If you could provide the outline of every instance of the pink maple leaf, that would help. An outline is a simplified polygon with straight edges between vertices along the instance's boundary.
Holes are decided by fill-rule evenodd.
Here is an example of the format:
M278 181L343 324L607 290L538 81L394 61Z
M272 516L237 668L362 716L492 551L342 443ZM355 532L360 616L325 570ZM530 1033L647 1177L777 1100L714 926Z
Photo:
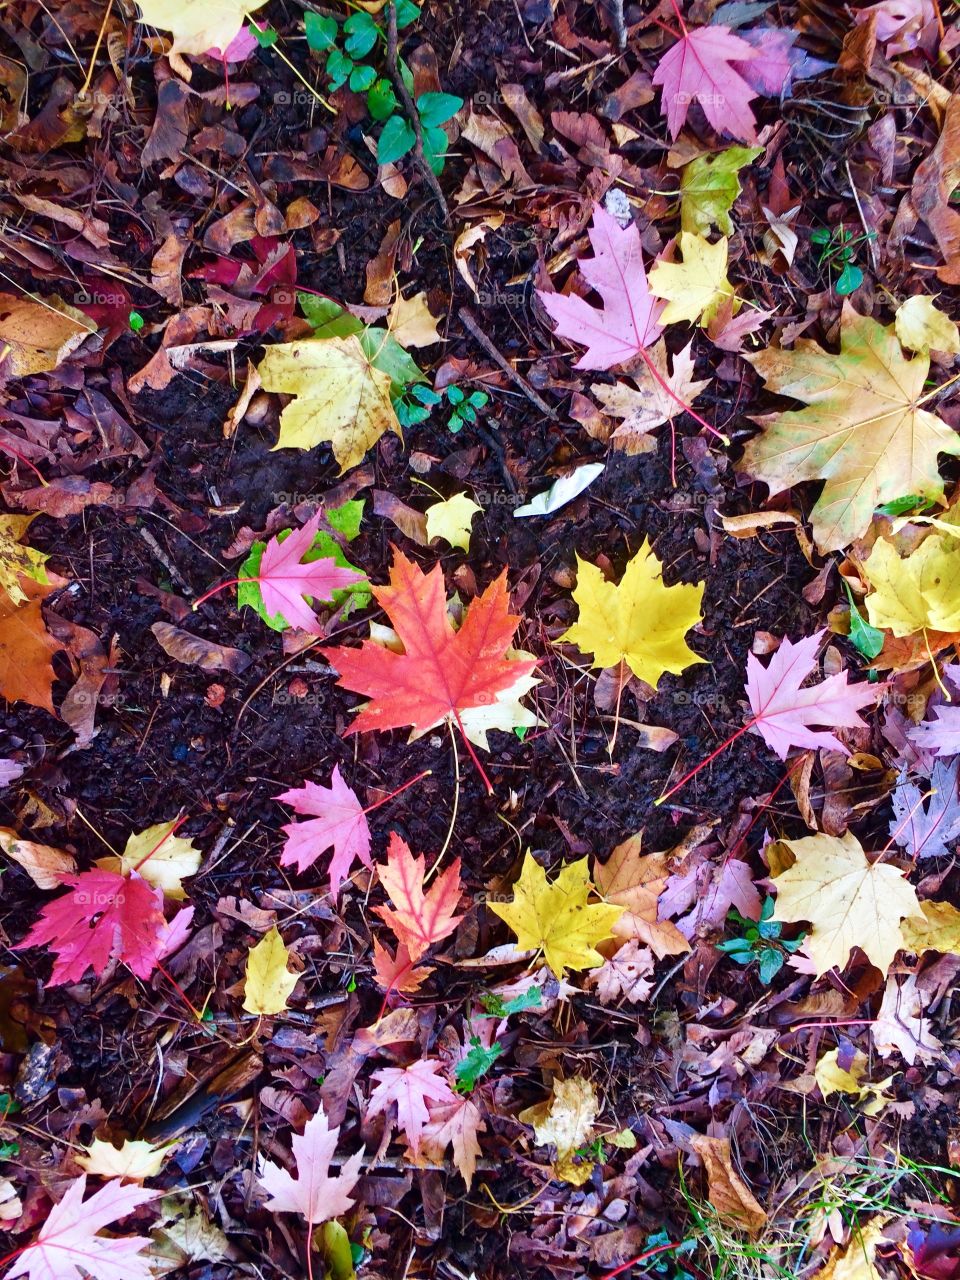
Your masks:
M748 655L746 691L754 718L747 727L758 733L782 761L792 747L833 749L848 755L849 751L837 737L824 727L865 727L865 723L857 713L860 708L875 702L881 686L865 684L849 686L847 672L832 675L817 685L800 687L816 666L818 648L825 632L821 631L796 643L785 638L765 668L752 653Z
M264 550L256 580L262 594L265 611L272 616L279 614L291 626L313 634L322 634L316 616L306 602L306 597L323 601L331 601L333 593L363 579L364 575L338 565L332 557L323 557L303 564L302 559L312 546L324 513L319 510L314 517L299 529L289 533L281 542L279 534L272 537Z
M214 46L205 51L206 55L228 63L236 63L244 61L258 48L258 42L249 27L243 25L224 50ZM267 29L265 24L255 23L260 31Z
M86 1174L72 1181L62 1199L51 1209L37 1238L20 1252L4 1280L25 1276L30 1280L84 1280L88 1275L100 1280L150 1280L153 1274L146 1258L139 1255L152 1241L144 1236L102 1237L97 1234L102 1228L110 1226L156 1196L156 1192L116 1180L110 1181L83 1203Z
M932 707L928 704L927 711L933 710L936 720L906 727L906 736L913 745L924 752L931 752L938 757L948 757L960 754L960 709L954 704L942 703ZM946 664L941 671L941 677L950 683L955 691L960 693L960 664Z
M355 1204L350 1194L358 1181L363 1154L362 1149L344 1161L337 1176L330 1176L330 1168L339 1135L339 1126L330 1128L325 1112L321 1109L306 1124L302 1135L293 1134L292 1145L298 1176L295 1177L277 1163L261 1158L256 1178L271 1197L265 1207L275 1213L288 1212L302 1214L311 1228L346 1213Z
M538 290L538 296L557 326L556 333L588 347L574 367L602 371L634 358L661 335L662 327L656 322L665 304L650 295L642 257L639 231L634 224L623 229L601 204L594 207L592 225L588 233L595 257L579 261L580 274L603 301L602 309L575 295L569 296Z
M282 865L295 865L300 873L314 863L321 854L332 848L334 852L328 868L331 894L336 895L342 882L349 874L355 858L368 867L372 866L370 855L371 834L365 813L356 794L345 782L340 773L339 766L334 766L329 789L308 780L302 788L288 790L274 798L290 805L296 813L315 815L310 821L287 823L282 829L287 837L280 861Z
M396 1104L397 1120L414 1154L418 1153L423 1130L430 1118L427 1102L446 1104L454 1102L457 1098L445 1080L436 1073L442 1068L438 1061L419 1059L406 1068L387 1067L373 1073L373 1077L378 1083L371 1095L367 1110L368 1117L384 1113L391 1104Z
M685 122L690 105L695 100L699 102L709 123L719 132L748 143L756 140L756 119L749 103L758 94L732 64L749 62L759 56L757 50L721 23L684 31L682 36L662 57L652 78L653 84L662 86L662 102L671 136L676 138Z
M740 859L728 857L719 866L702 855L694 855L689 865L669 878L659 901L659 915L661 919L687 911L676 923L678 930L689 940L700 934L722 928L730 908L735 907L745 918L759 920L762 904L749 865Z
M48 986L80 981L89 967L100 977L111 960L122 960L138 977L145 978L152 973L169 937L163 913L163 893L134 872L127 876L98 868L62 879L69 891L43 908L39 919L18 947L49 946L57 955Z

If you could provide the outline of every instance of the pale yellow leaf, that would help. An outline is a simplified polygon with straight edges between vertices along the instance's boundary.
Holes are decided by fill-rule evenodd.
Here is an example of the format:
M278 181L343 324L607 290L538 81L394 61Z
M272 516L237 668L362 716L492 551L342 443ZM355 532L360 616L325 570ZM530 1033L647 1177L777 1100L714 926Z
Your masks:
M177 823L173 821L153 825L129 837L121 857L107 857L97 860L97 866L129 876L133 870L150 884L163 890L165 897L181 902L187 896L181 881L195 874L199 867L202 854L189 838L182 838L171 834Z
M849 1070L839 1067L839 1049L833 1049L824 1054L817 1062L814 1073L817 1084L825 1101L834 1094L839 1093L853 1097L865 1115L871 1116L879 1113L890 1099L882 1096L896 1076L892 1075L877 1083L865 1080L868 1064L867 1056L860 1050L856 1050Z
M584 1077L575 1076L565 1080L554 1079L552 1097L544 1102L521 1111L518 1117L523 1123L533 1125L537 1146L553 1145L556 1149L555 1173L564 1180L581 1186L593 1170L593 1161L574 1161L575 1152L589 1143L593 1135L594 1125L600 1109L600 1102L593 1082Z
M465 551L469 550L472 520L483 509L463 492L433 504L425 510L427 537L431 540L436 537L442 537L452 546L458 547Z
M43 299L0 293L0 378L20 378L54 369L98 327L83 312L56 296Z
M433 345L441 340L437 328L437 318L429 311L425 292L419 292L408 300L398 293L388 314L387 322L388 328L394 338L405 348L417 348Z
M260 8L267 0L138 0L142 22L172 33L174 38L173 49L176 53L201 54L213 48L226 50L239 31L247 14Z
M23 868L39 888L49 890L57 888L65 877L76 873L76 862L72 856L56 848L22 839L12 828L2 827L0 831L0 847L6 856Z
M268 1016L280 1013L286 1009L288 1000L300 976L287 970L288 952L275 925L254 948L249 951L244 989L243 1008L250 1013Z
M159 1174L166 1156L175 1143L170 1143L156 1147L147 1141L126 1139L119 1147L95 1138L89 1147L85 1147L85 1154L76 1156L76 1161L87 1173L106 1178L118 1178L141 1182L145 1179L155 1177Z
M901 929L905 949L920 957L926 949L944 954L960 954L960 910L949 902L925 900L920 904L922 915L909 917L902 922Z
M342 473L359 464L366 453L387 430L403 436L390 396L391 378L372 364L356 335L323 339L308 339L268 347L258 369L265 391L284 392L295 396L280 415L280 437L274 448L312 449L323 442L329 442Z
M896 333L903 346L918 352L928 352L932 350L949 354L960 354L960 333L955 322L935 306L934 298L918 294L909 298L898 308L895 318Z
M734 299L734 310L739 302L727 277L728 243L726 236L713 245L701 235L681 230L677 243L683 261L670 263L658 260L649 273L650 293L668 301L660 317L662 325L686 320L704 325L708 324L724 301Z

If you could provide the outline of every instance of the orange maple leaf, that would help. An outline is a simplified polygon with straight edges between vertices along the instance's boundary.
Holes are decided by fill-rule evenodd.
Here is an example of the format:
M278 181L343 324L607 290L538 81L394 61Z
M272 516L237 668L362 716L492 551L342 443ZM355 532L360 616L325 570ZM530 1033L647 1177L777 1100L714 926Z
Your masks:
M10 701L23 701L56 714L52 699L52 690L55 678L51 656L64 647L47 630L42 614L40 598L18 606L3 592L0 602L0 695Z
M425 859L423 855L413 856L407 843L395 832L391 832L386 864L377 865L378 875L393 905L376 907L376 911L392 930L401 946L405 947L411 961L417 961L430 946L451 934L463 917L454 915L461 896L460 860L456 859L452 865L438 877L428 891L424 893Z
M506 571L470 604L458 631L449 620L442 569L438 564L427 574L395 548L389 584L372 590L391 621L404 651L399 653L373 641L365 641L357 651L338 646L319 650L340 672L339 686L370 697L350 727L348 733L392 729L410 725L422 734L449 719L463 732L462 712L489 704L536 668L536 660L505 658L521 618L510 613ZM464 733L466 744L481 774L482 769Z

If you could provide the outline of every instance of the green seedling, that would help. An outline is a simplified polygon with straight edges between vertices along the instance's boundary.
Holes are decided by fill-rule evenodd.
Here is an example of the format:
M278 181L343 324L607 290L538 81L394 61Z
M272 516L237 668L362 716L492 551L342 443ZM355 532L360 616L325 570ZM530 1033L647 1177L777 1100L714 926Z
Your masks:
M811 243L820 249L818 262L820 266L826 266L832 275L834 268L840 268L833 287L839 296L848 296L862 285L864 277L861 269L854 261L856 246L876 238L876 233L865 233L855 236L841 224L836 228L817 228L811 234Z
M746 966L758 961L760 981L766 985L770 983L783 966L788 955L796 952L803 941L805 934L792 941L781 939L782 924L773 920L774 900L768 895L762 906L760 920L754 921L744 917L733 907L728 914L728 920L740 928L743 932L718 944L718 949L728 955L737 963Z

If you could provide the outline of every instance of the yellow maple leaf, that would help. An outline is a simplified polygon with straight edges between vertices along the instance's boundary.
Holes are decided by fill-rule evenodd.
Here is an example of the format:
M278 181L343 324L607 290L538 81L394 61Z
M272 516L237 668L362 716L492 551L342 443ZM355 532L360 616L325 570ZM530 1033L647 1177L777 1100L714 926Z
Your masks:
M421 291L409 299L405 298L399 293L394 301L387 318L387 326L392 335L404 348L419 347L434 345L441 340L437 327L437 319L429 310L425 293Z
M240 31L245 17L252 11L261 7L267 0L138 0L142 22L172 33L174 37L172 51L176 53L201 54L212 48L225 50Z
M85 1150L85 1154L76 1156L76 1163L89 1173L106 1178L117 1178L138 1181L158 1176L161 1171L163 1163L174 1142L155 1147L149 1141L125 1139L120 1146L96 1138Z
M357 336L309 339L268 347L258 369L265 390L290 393L295 397L280 414L280 437L274 448L312 449L322 442L329 442L342 473L360 463L368 449L389 429L402 437L402 431L391 401L391 377L373 365Z
M867 1222L863 1227L855 1226L850 1241L845 1248L835 1245L824 1267L813 1276L811 1280L884 1280L875 1265L877 1247L885 1236L884 1227L889 1215L878 1215Z
M825 1102L833 1093L842 1093L854 1097L865 1115L871 1116L879 1113L890 1099L882 1096L896 1076L892 1075L877 1083L864 1080L868 1067L867 1055L857 1049L848 1070L839 1066L839 1048L826 1052L817 1062L813 1073Z
M483 509L463 492L431 505L425 512L427 537L431 540L436 537L442 537L452 546L458 547L465 551L469 550L472 520Z
M600 1102L593 1082L583 1076L575 1076L564 1080L554 1079L552 1096L543 1102L527 1108L519 1113L519 1121L534 1128L536 1142L538 1146L554 1145L557 1153L553 1168L558 1177L574 1185L582 1185L591 1175L595 1162L588 1160L574 1160L576 1151L589 1143L593 1136L595 1122L600 1110Z
M895 316L895 331L903 346L917 352L927 352L931 350L951 354L960 353L960 333L956 324L950 317L936 307L934 300L926 295L915 295L900 305Z
M490 909L504 920L516 934L520 949L541 951L545 961L557 978L563 977L565 970L582 970L597 967L604 962L595 945L611 937L614 926L622 913L622 907L603 903L589 903L588 899L594 888L589 878L587 858L563 866L555 882L548 882L545 871L527 851L511 904L489 903Z
M287 1001L299 978L298 974L289 972L287 968L288 952L275 925L257 945L249 950L244 990L243 1008L250 1013L269 1016L279 1013L287 1008Z
M720 305L731 298L737 301L734 290L727 277L728 241L724 236L714 245L701 235L682 230L677 239L682 262L657 262L649 273L650 293L668 301L660 317L660 323L667 324L686 320L706 325L715 316Z
M661 565L646 540L628 563L619 585L606 581L598 567L577 557L578 578L572 597L579 607L579 618L559 639L575 644L584 652L594 654L594 667L612 668L624 660L636 676L656 688L663 673L679 674L689 666L706 661L690 649L684 639L686 632L700 620L704 583L666 586L661 579Z
M928 949L943 954L960 954L960 911L950 902L925 900L921 904L921 916L905 918L901 927L905 949L918 956Z
M97 860L97 866L128 876L134 871L153 886L161 888L168 899L179 901L185 899L186 895L181 880L195 874L200 864L202 853L189 839L172 835L176 822L153 824L141 832L130 835L123 852L119 857L107 857Z
M872 590L865 602L871 626L889 629L897 638L928 630L951 632L960 629L960 540L949 534L931 533L909 556L901 558L892 543L882 538L877 540L862 568Z
M933 501L943 495L943 481L938 469L938 453L960 454L960 435L922 407L930 361L925 353L908 360L894 330L859 314L845 301L841 319L839 354L830 353L811 340L799 339L792 350L770 349L745 356L773 391L807 403L804 409L777 414L765 423L763 432L746 446L740 469L767 484L777 494L804 481L822 479L826 483L811 515L815 541L822 552L848 546L867 530L877 505L911 494Z
M25 515L7 515L0 515L0 591L4 592L12 604L18 605L28 598L19 581L21 575L43 584L47 582L47 574L44 566L47 555L21 543L30 523L37 517L33 514Z
M921 914L916 892L898 868L882 862L869 863L858 839L848 831L841 838L821 833L800 839L779 841L795 858L794 864L772 879L777 894L773 920L792 923L809 922L812 928L806 944L819 976L834 967L843 968L854 946L858 946L874 966L886 974L897 952L905 947L900 921Z

